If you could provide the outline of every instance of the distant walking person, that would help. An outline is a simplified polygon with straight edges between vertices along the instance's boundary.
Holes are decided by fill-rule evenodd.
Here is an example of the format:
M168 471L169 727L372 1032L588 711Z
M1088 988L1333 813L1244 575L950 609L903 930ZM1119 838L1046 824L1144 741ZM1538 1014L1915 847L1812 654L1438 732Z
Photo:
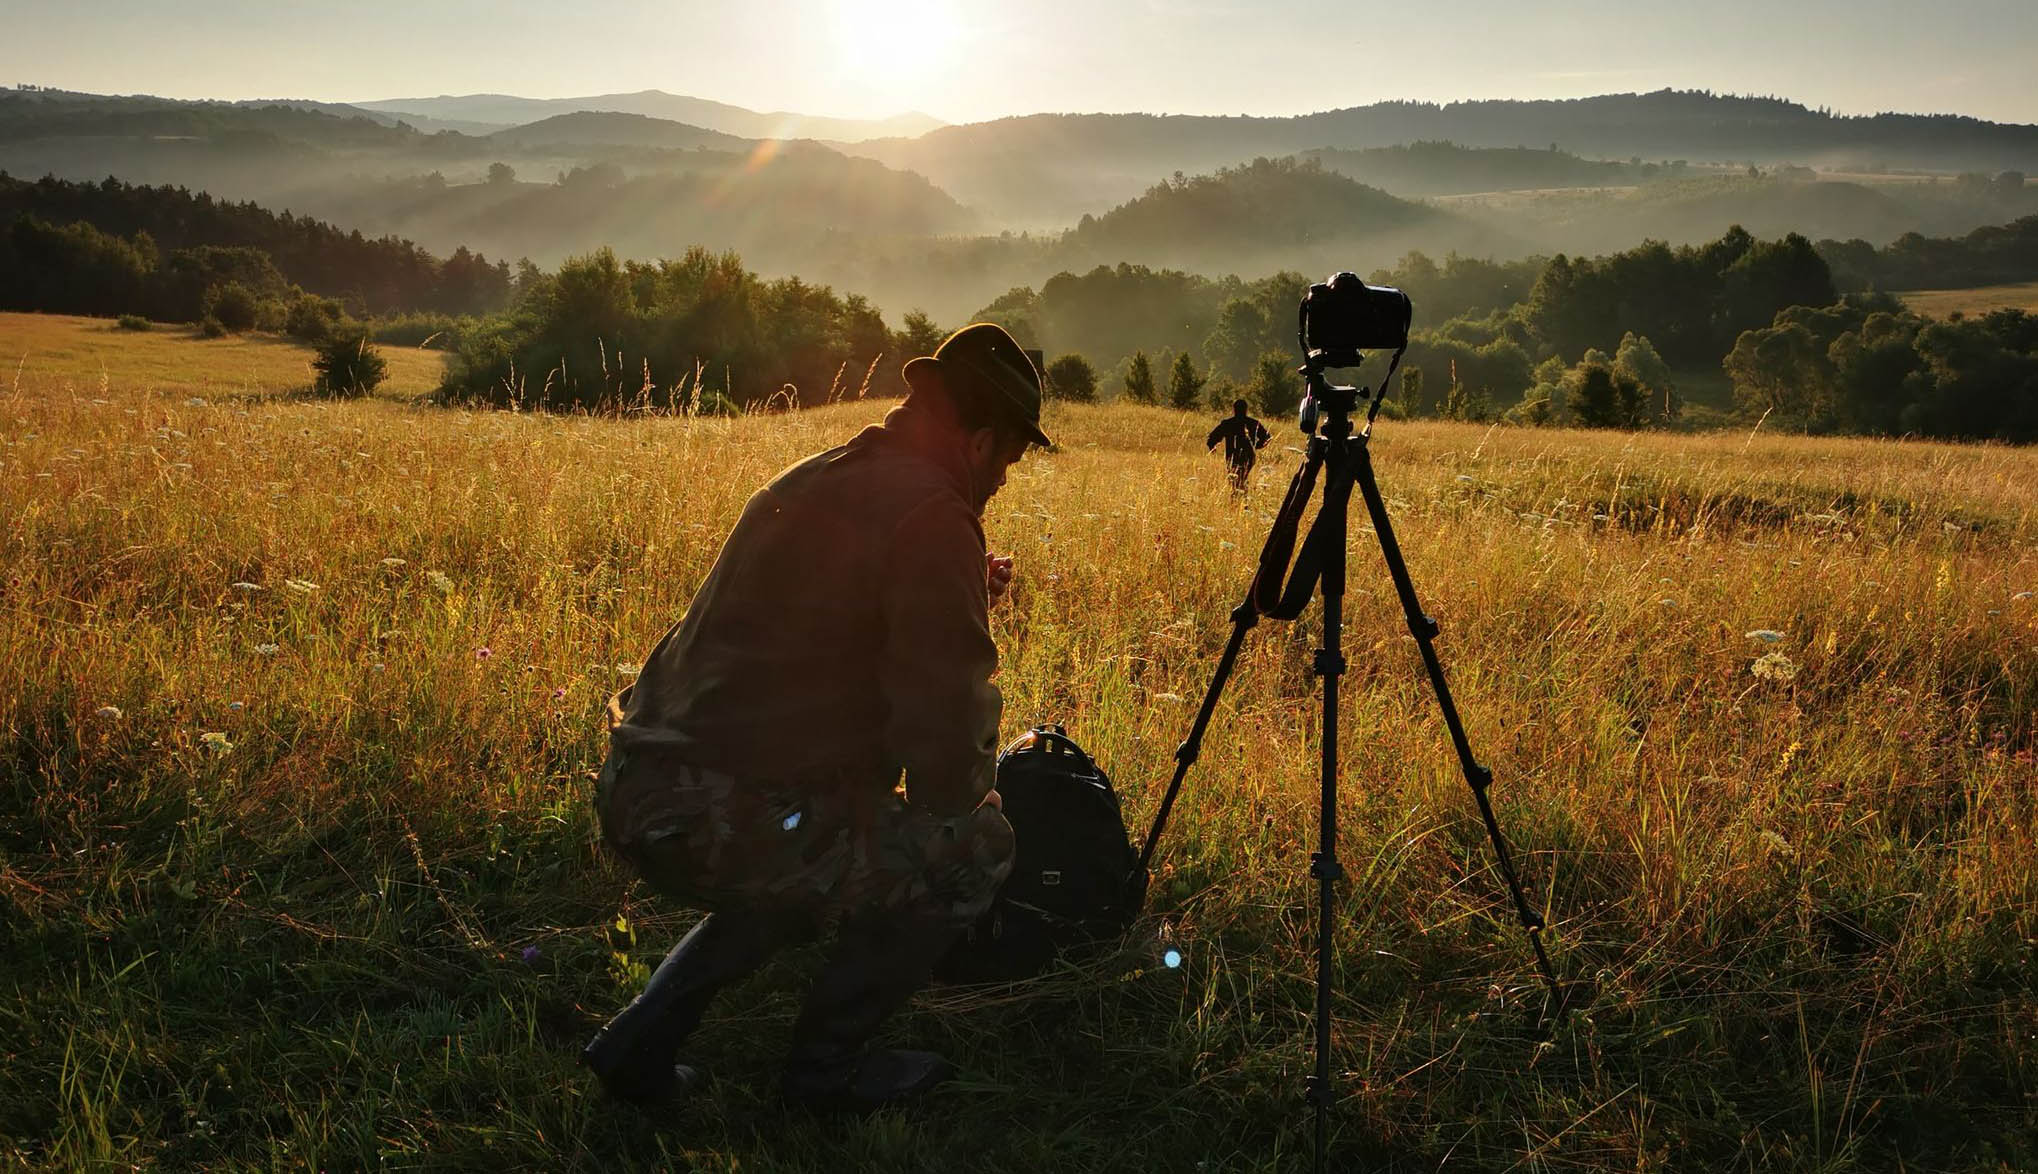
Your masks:
M1209 434L1206 440L1206 448L1213 449L1222 441L1230 479L1235 492L1242 493L1246 490L1250 473L1257 460L1257 451L1268 443L1270 435L1263 423L1249 415L1246 400L1238 399L1233 404L1233 415L1220 422Z

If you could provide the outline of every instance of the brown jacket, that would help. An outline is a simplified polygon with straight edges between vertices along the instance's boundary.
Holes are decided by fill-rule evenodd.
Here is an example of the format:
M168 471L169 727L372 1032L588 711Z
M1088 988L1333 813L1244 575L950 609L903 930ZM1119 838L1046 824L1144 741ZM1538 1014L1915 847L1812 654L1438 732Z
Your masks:
M998 656L988 629L985 537L971 500L968 468L914 442L901 407L842 446L822 452L785 470L751 498L683 619L665 635L644 665L613 738L618 748L657 743L689 762L753 781L890 790L904 773L908 801L946 816L970 811L990 788L1002 700L991 680Z

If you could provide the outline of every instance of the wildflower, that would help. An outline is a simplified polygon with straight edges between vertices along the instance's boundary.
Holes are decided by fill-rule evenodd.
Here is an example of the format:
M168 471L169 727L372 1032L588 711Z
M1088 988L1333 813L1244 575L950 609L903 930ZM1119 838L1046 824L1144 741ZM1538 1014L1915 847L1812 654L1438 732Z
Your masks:
M1755 660L1750 667L1750 671L1757 679L1781 682L1790 682L1798 673L1798 666L1781 652L1771 652Z
M427 571L427 579L431 586L443 594L451 594L454 589L454 582L442 572L435 569Z
M119 707L111 705L105 705L95 711L95 716L108 720L120 720L123 716L123 712Z
M559 686L553 691L552 698L555 701L561 700L565 698L567 694L567 689L563 686Z
M532 944L523 948L521 952L521 959L526 964L534 964L541 955L540 948Z
M268 656L274 656L278 654L280 650L279 645L274 643L261 643L253 646L253 651L259 655Z
M620 663L613 666L614 672L620 676L635 677L641 670L641 666L636 664L626 664Z
M407 565L407 560L399 557L386 557L381 560L381 566L387 569L394 570Z
M1170 692L1154 693L1154 700L1177 705L1182 704L1184 700L1182 696L1178 694Z
M230 589L245 595L250 595L261 592L265 589L261 584L245 581L236 581L230 585Z
M223 732L212 731L202 733L200 739L201 744L209 747L221 755L229 753L233 750L234 745Z
M309 594L319 590L319 585L306 580L293 578L285 580L285 586L292 591L299 594Z
M1746 638L1766 643L1776 643L1785 639L1785 634L1779 631L1768 629L1756 629L1746 633Z
M474 654L477 661L484 661L492 657L492 650L487 646L481 646L476 649Z

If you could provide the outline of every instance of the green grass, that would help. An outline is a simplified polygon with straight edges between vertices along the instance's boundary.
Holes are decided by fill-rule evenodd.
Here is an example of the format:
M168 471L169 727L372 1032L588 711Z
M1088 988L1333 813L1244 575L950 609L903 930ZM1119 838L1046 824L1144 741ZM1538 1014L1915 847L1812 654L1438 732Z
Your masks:
M1252 634L1161 856L1149 914L1123 952L1013 989L929 991L893 1035L947 1050L967 1077L921 1110L847 1123L785 1117L770 1090L811 951L789 955L721 1003L691 1050L715 1075L703 1097L658 1117L606 1104L574 1065L576 1049L694 917L637 886L599 847L587 803L602 701L684 607L746 495L776 470L879 416L881 403L731 420L606 420L442 411L397 395L341 404L280 395L266 343L235 350L106 327L101 350L30 346L0 400L0 1162L28 1167L871 1170L1290 1170L1306 1160L1315 814L1314 616ZM1757 434L1634 435L1388 421L1375 442L1382 481L1468 725L1564 973L1595 981L1596 997L1546 1043L1530 1035L1536 977L1369 539L1354 525L1341 814L1335 1140L1340 1169L2010 1170L2038 1165L2037 845L2038 452ZM1247 509L1232 504L1199 417L1119 406L1054 410L1062 450L1023 462L986 518L993 546L1018 556L1019 580L996 617L1009 728L1059 718L1116 774L1137 825L1154 809L1292 457L1271 451ZM1152 964L1162 939L1185 951L1179 972ZM1754 675L1771 652L1795 673Z

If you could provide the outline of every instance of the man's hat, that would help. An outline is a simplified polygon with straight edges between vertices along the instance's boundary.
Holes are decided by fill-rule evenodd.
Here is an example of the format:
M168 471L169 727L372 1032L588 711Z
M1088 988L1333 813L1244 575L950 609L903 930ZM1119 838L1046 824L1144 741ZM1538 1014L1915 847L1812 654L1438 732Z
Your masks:
M931 356L916 357L904 365L903 376L916 389L925 373L938 367L957 391L966 384L985 396L995 411L1037 444L1046 446L1051 443L1039 426L1042 398L1041 378L1032 361L1002 327L992 323L975 323L960 329L943 341Z

